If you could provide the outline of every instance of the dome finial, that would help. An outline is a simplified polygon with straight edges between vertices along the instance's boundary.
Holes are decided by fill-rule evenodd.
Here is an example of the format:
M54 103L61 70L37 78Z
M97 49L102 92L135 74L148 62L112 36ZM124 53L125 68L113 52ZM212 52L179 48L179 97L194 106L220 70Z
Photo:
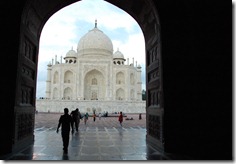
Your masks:
M97 19L95 19L95 28L97 28Z

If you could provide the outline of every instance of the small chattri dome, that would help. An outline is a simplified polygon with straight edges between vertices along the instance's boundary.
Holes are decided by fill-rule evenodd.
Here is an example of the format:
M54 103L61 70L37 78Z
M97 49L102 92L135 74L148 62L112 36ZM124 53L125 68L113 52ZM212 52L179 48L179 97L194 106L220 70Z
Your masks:
M142 68L140 64L138 64L137 68L140 69Z
M66 57L77 57L77 55L75 51L74 52L73 48L66 53Z
M124 59L124 56L119 50L118 48L117 50L113 55L113 59Z

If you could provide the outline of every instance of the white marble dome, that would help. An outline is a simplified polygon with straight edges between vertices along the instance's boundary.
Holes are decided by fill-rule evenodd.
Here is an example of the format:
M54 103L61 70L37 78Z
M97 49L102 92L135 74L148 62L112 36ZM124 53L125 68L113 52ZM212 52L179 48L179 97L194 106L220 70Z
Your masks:
M72 49L70 50L66 53L66 57L77 57L77 56L76 52Z
M116 59L124 59L124 55L119 51L119 49L113 54L113 58Z
M106 35L100 30L95 26L95 28L91 30L80 39L77 49L78 55L105 55L105 56L109 55L109 56L113 54L113 46L112 42L108 36Z

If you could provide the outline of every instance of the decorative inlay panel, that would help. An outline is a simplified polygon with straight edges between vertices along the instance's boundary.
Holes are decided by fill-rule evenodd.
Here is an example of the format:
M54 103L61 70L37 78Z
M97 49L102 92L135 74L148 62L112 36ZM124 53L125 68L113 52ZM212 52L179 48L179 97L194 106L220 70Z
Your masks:
M148 131L149 135L159 140L161 139L161 121L160 116L149 115L148 118L149 116L148 125Z
M19 140L27 136L32 135L33 131L33 127L34 129L33 124L34 120L33 119L33 115L30 113L22 113L18 115L17 116L17 124L18 128L17 129L18 131L17 140Z
M103 76L106 71L104 70L106 70L106 66L98 65L82 65L84 66L83 70L84 68L84 75L85 75L89 72L93 70L97 70L103 74Z
M22 66L22 74L33 80L35 79L35 73L33 69L32 71L32 69L25 66Z
M27 15L27 19L26 19L27 21L25 23L31 33L35 36L37 36L38 31L40 26L41 19L38 13L32 8L31 7L28 11Z
M159 55L158 50L158 46L157 45L151 49L147 52L148 58L148 65L153 64L151 63L155 62L155 66L158 67L159 67L159 57L158 53Z
M148 92L148 106L155 106L159 105L159 94L158 90L151 90L149 91Z
M146 38L151 41L151 40L153 41L157 39L158 38L154 35L153 34L157 33L157 27L159 23L155 21L157 20L156 19L150 6L149 5L151 4L147 4L142 7L142 10L138 10L140 17L140 24L141 26L144 31L149 31L145 33L145 38Z
M21 86L21 104L28 104L33 105L33 88L28 86Z
M148 73L148 81L149 83L158 79L159 79L159 69L157 69L153 71Z
M25 39L24 44L23 52L25 57L29 59L30 60L35 63L36 59L35 57L36 53L36 46L31 42L27 39Z

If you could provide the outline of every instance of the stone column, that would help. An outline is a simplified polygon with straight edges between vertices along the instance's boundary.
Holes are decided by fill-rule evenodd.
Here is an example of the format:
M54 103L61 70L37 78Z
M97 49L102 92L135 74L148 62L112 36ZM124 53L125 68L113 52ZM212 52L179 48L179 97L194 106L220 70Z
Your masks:
M137 100L140 101L142 100L142 85L141 72L141 68L140 64L137 68L137 82L136 86Z
M52 67L51 63L48 64L47 73L46 88L46 98L51 99L51 73Z

